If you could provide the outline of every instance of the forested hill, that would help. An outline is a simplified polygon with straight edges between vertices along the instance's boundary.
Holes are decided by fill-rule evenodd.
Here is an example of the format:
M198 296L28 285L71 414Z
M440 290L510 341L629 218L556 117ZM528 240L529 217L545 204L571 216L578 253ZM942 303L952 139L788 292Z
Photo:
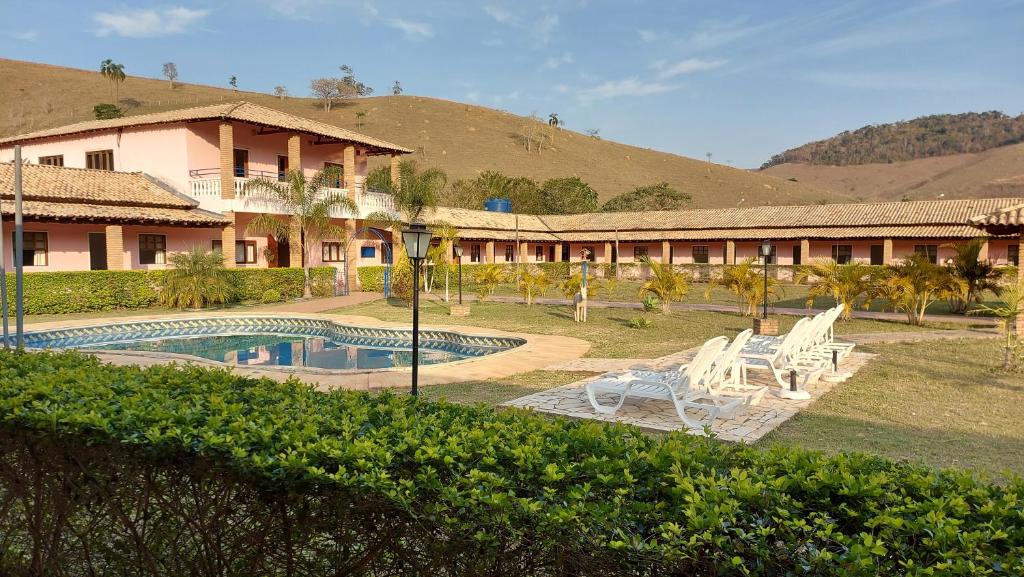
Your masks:
M904 161L939 156L980 152L997 147L1024 142L1024 114L1013 117L997 111L991 112L932 115L890 124L871 125L841 133L831 138L806 144L778 154L762 165L762 169L786 163L841 166Z

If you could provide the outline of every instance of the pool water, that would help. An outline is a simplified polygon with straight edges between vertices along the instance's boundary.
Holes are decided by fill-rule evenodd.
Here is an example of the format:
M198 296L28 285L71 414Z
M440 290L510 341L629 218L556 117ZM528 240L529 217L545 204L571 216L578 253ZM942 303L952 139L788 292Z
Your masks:
M254 366L284 366L332 369L375 369L410 366L412 355L410 350L383 347L377 348L344 343L317 336L256 334L252 335L228 335L176 337L109 344L91 347L95 349L145 351L184 354L231 364ZM419 356L421 365L450 362L470 357L452 352L421 348Z

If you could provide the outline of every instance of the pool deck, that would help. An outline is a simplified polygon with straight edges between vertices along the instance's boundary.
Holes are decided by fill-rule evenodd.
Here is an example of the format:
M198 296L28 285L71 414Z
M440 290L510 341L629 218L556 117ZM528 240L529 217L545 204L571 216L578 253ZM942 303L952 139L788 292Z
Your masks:
M515 337L523 339L527 342L516 348L476 358L471 358L449 363L420 366L419 371L420 386L500 378L546 366L569 362L583 356L590 348L589 342L571 337L517 333L477 327L445 324L446 325L421 325L422 330L432 328L476 335ZM231 369L236 374L253 377L265 377L282 380L294 377L325 390L337 389L370 390L409 387L411 376L411 368L328 370L323 369L232 365L185 355L151 352L121 351L94 351L101 360L115 364L147 366L175 362ZM38 331L121 323L194 317L255 317L259 316L324 319L345 325L409 329L409 324L382 321L368 316L329 314L303 314L295 312L241 311L191 312L127 317L95 318L34 323L26 327L28 331Z

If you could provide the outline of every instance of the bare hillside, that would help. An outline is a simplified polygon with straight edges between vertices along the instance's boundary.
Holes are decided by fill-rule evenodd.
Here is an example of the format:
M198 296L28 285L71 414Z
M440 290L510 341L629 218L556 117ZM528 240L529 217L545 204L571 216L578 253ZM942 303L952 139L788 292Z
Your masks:
M536 134L545 134L545 143L539 152L535 144L528 153L521 135L529 119L493 109L432 98L413 96L385 96L360 99L335 106L331 112L325 112L316 100L304 98L278 98L266 94L179 83L172 90L167 81L130 76L120 88L121 105L132 115L219 101L246 100L358 131L416 149L418 161L444 169L452 179L472 177L485 170L497 170L513 176L527 176L540 180L552 177L578 175L600 193L602 201L642 185L664 181L693 195L695 207L716 207L849 201L850 196L834 188L834 192L819 191L811 181L791 182L770 172L751 172L666 153L600 140L566 129L550 129L544 124L533 127ZM0 135L11 135L92 118L92 106L112 100L109 83L96 72L33 63L0 59ZM562 117L572 119L571 110L561 110ZM307 86L291 88L305 94Z

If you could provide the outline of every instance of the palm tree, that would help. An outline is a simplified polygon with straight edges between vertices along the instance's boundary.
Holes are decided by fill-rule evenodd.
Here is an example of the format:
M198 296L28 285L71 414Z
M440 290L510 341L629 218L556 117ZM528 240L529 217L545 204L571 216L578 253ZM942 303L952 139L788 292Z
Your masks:
M322 239L345 239L346 235L344 228L332 223L331 216L332 209L341 209L354 215L358 213L357 204L345 195L327 191L340 176L339 170L332 166L323 169L307 180L301 170L288 170L285 182L263 178L249 179L242 190L245 195L262 196L267 200L278 203L289 217L287 221L279 219L273 214L261 214L250 221L246 229L247 234L271 234L279 238L289 238L293 233L298 237L301 247L304 282L304 298L312 297L312 291L309 272L310 248ZM350 262L346 262L346 266L355 266Z
M686 275L674 271L670 265L654 262L649 256L645 256L640 259L642 263L650 268L652 275L640 288L638 292L638 296L650 295L659 299L662 305L663 313L667 314L670 310L671 303L682 299L689 292L689 283Z
M101 62L100 71L101 75L111 83L114 102L115 106L119 99L119 84L123 82L126 78L123 64L114 63L111 59L106 59Z
M759 304L763 302L765 298L764 278L760 271L754 266L754 259L748 258L739 264L724 266L720 275L710 281L705 291L705 298L710 300L712 292L716 285L724 288L738 297L740 313L744 316L749 316L755 313ZM769 277L767 299L777 301L781 295L777 279Z
M527 305L532 305L535 296L543 294L551 284L551 279L544 270L535 265L531 265L521 272L518 287L520 294L522 294Z
M1004 337L1004 355L1002 369L1007 370L1013 368L1013 354L1016 347L1013 327L1015 322L1020 323L1019 317L1024 311L1024 282L1017 281L1002 288L999 295L1004 304L1000 306L992 306L985 304L980 304L978 308L967 313L970 314L978 314L984 312L990 313L1000 319ZM1018 332L1024 327L1017 327Z
M850 320L856 299L870 290L872 267L861 264L839 264L831 259L817 259L797 268L794 280L796 284L810 284L806 306L812 309L815 297L831 297L836 304L843 304L843 319Z
M160 301L166 306L181 308L202 308L211 304L225 303L231 300L234 292L229 274L224 265L223 255L218 251L207 251L199 247L193 247L190 251L172 254L169 258L171 267L161 278Z
M926 313L929 307L939 300L951 298L966 292L964 281L955 277L947 268L931 263L926 254L916 253L899 262L886 266L874 275L871 287L868 292L868 305L876 298L882 299L891 310L904 312L907 316L908 322L915 325L923 324Z
M428 259L431 263L433 271L432 278L443 271L445 279L445 293L444 298L445 302L450 302L450 283L452 247L458 239L459 233L458 229L448 222L441 221L433 224L432 229L433 235L440 239L440 243L428 253Z
M964 313L972 305L981 302L985 291L999 292L1000 286L999 281L1003 274L1003 270L996 267L991 260L980 260L979 256L986 242L984 238L975 238L966 242L947 245L954 249L954 255L948 266L953 274L964 281L966 290L964 294L956 296L950 300L951 312L958 313Z

